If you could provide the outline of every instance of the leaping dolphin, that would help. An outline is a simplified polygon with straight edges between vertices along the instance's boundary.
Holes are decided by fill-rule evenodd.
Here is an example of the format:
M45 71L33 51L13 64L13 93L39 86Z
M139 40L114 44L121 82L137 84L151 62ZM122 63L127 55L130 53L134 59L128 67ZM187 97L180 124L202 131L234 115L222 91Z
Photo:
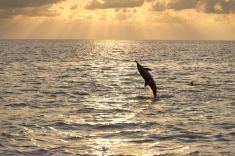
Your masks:
M157 89L156 84L153 78L149 72L147 72L152 70L148 68L146 68L142 66L135 60L136 64L137 62L137 67L140 74L143 78L145 81L145 88L148 84L152 90L154 97L155 99L157 95Z

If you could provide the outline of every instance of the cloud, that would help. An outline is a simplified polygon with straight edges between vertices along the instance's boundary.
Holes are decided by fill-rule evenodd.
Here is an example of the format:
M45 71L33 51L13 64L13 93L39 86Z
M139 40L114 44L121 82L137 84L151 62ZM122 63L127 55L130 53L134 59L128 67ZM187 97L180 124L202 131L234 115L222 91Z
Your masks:
M156 1L153 6L154 10L157 11L161 11L170 9L177 10L192 9L194 9L199 1L197 0L175 0L171 1Z
M23 8L8 9L0 9L0 18L10 18L18 15L29 16L33 17L34 16L55 16L59 14L55 11L51 10L49 10L49 6L42 6L41 7L31 8L33 7L26 8L21 9Z
M0 0L0 18L8 18L13 17L18 15L29 16L55 16L59 14L56 11L50 10L51 5L62 1L64 0Z
M166 1L160 1L148 0L148 1L153 3L152 8L153 6L153 10L157 11L172 10L178 11L188 9L194 9L198 11L199 12L209 13L218 14L224 14L235 13L235 0L173 0L169 1L165 0Z
M115 15L116 13L116 19L119 20L127 20L134 19L135 16L134 16L136 13L136 9L131 8L133 9L124 8L122 9L118 9L114 10L116 11Z
M101 9L118 8L130 8L137 7L143 5L143 4L145 0L92 0L86 7L86 9Z
M73 5L70 9L73 10L75 10L79 7L77 5Z
M0 8L6 9L9 8L18 8L33 7L37 7L45 5L53 4L64 0L0 0Z
M202 9L198 11L202 11L206 13L210 13L223 14L235 13L235 0L205 0L201 2Z

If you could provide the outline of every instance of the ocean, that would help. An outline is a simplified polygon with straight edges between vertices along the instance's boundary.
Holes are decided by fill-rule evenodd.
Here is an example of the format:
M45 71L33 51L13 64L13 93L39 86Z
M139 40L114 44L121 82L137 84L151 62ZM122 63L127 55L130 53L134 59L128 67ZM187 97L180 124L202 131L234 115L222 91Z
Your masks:
M0 41L0 155L106 155L173 155L225 155L230 156L235 155L235 41L149 41L93 40L1 40ZM135 61L136 60L142 65L152 69L151 73L157 85L157 99L154 100L151 90L144 86L144 81L138 72Z

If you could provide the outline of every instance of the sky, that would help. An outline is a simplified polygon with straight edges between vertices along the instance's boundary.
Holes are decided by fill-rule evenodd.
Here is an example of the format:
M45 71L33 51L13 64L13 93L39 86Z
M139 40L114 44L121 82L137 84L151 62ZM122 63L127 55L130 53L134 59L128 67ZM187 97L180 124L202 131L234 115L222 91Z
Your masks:
M13 39L108 39L113 40L117 39L124 40L212 40L235 40L235 0L0 0L0 38Z

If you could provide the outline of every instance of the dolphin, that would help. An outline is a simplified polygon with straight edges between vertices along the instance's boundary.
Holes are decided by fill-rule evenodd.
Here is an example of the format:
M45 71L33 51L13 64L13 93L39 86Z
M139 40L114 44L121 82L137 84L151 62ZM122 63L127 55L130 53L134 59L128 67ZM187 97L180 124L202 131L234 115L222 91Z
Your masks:
M142 66L135 60L136 64L137 62L137 67L140 74L143 78L145 81L145 87L148 85L152 90L154 97L155 99L157 95L157 89L156 84L153 78L149 72L150 71L152 70L148 68L146 68Z

